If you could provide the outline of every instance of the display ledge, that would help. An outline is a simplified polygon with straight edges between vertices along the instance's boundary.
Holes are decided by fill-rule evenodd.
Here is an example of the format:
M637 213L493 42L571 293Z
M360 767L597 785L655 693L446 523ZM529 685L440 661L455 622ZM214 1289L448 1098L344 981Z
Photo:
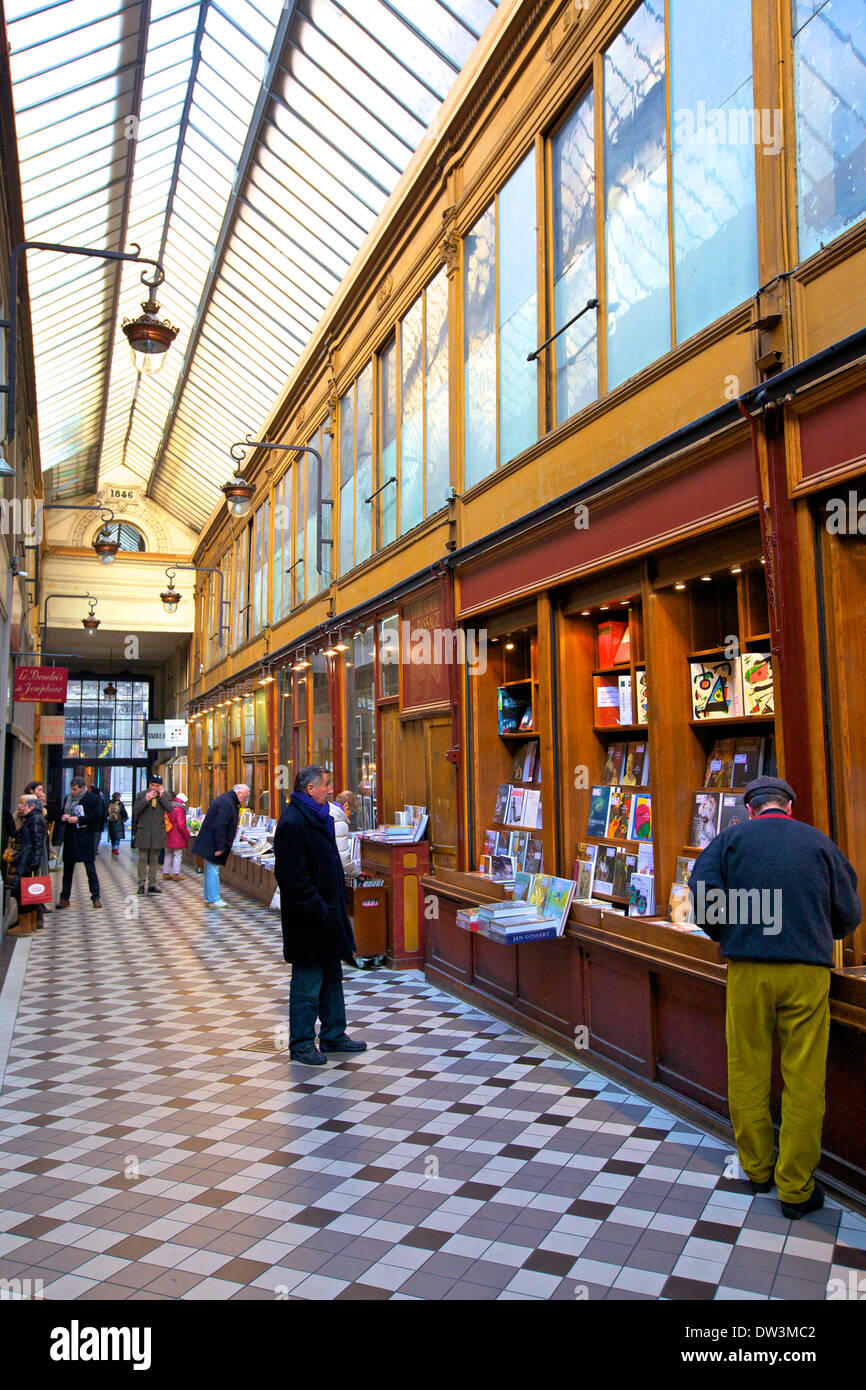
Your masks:
M686 974L724 983L726 966L716 943L709 939L682 932L660 918L629 918L604 907L593 908L583 903L572 904L563 938L593 944L612 946L622 953L670 967ZM420 881L425 891L437 893L463 907L478 903L510 900L510 894L483 875L440 868ZM831 1016L860 1031L866 1032L866 972L855 969L831 971ZM542 946L549 943L527 943Z

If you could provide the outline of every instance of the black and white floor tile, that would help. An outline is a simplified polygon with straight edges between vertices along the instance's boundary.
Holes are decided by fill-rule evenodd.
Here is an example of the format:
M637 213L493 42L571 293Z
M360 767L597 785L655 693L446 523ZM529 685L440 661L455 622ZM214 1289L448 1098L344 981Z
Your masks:
M0 1000L0 1202L0 1279L38 1281L44 1299L544 1300L549 1299L825 1299L830 1291L866 1285L866 1220L834 1202L799 1224L783 1219L775 1195L753 1198L745 1182L725 1177L725 1144L549 1048L427 984L418 972L345 972L350 1031L370 1044L364 1055L331 1061L320 1071L292 1065L285 1050L289 970L282 961L278 917L227 888L228 910L205 910L200 879L188 871L159 896L137 897L128 849L113 862L104 846L98 858L104 908L92 909L83 882L75 885L72 910L48 915L43 933L15 941Z

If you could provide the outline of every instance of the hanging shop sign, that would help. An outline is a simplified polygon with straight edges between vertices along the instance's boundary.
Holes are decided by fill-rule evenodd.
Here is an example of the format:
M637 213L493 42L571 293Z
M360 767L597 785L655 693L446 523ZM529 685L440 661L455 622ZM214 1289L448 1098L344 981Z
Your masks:
M147 722L147 749L157 750L188 746L187 725L185 721L171 720L156 722Z
M54 702L65 703L67 695L68 668L55 666L32 666L18 665L15 670L13 696L14 702Z
M41 715L39 723L39 740L41 744L63 744L65 740L65 715Z

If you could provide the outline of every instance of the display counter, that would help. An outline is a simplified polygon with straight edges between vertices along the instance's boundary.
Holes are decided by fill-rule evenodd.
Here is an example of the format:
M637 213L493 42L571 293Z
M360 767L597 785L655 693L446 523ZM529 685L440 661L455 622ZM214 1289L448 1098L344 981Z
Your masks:
M455 917L461 908L506 897L504 890L480 876L441 869L420 881L431 908L426 925L426 977L434 984L492 1011L591 1064L595 1056L624 1080L635 1078L657 1090L660 1103L673 1096L693 1109L696 1123L708 1114L727 1120L725 1021L725 966L715 942L648 918L631 918L580 904L573 906L562 938L508 946L456 927ZM866 981L863 970L833 971L831 983L831 1027L822 1167L828 1178L866 1196ZM776 1057L773 1070L772 1107L778 1123L781 1078Z
M389 914L386 965L392 969L423 969L425 960L425 909L423 877L430 869L430 844L426 841L407 843L393 843L361 838L361 870L374 879L385 878L388 884Z

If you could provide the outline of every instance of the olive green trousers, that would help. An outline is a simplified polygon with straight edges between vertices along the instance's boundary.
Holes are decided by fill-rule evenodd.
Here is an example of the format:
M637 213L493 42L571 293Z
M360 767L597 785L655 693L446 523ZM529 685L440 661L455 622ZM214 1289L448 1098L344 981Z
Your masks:
M829 1030L829 968L815 965L748 961L728 961L726 1023L729 1108L742 1169L756 1182L768 1181L773 1173L774 1135L770 1111L771 1064L774 1033L779 1036L783 1084L778 1159L775 1166L775 1181L780 1200L794 1204L808 1201L813 1189L813 1172L819 1161L825 1101L825 1083Z

